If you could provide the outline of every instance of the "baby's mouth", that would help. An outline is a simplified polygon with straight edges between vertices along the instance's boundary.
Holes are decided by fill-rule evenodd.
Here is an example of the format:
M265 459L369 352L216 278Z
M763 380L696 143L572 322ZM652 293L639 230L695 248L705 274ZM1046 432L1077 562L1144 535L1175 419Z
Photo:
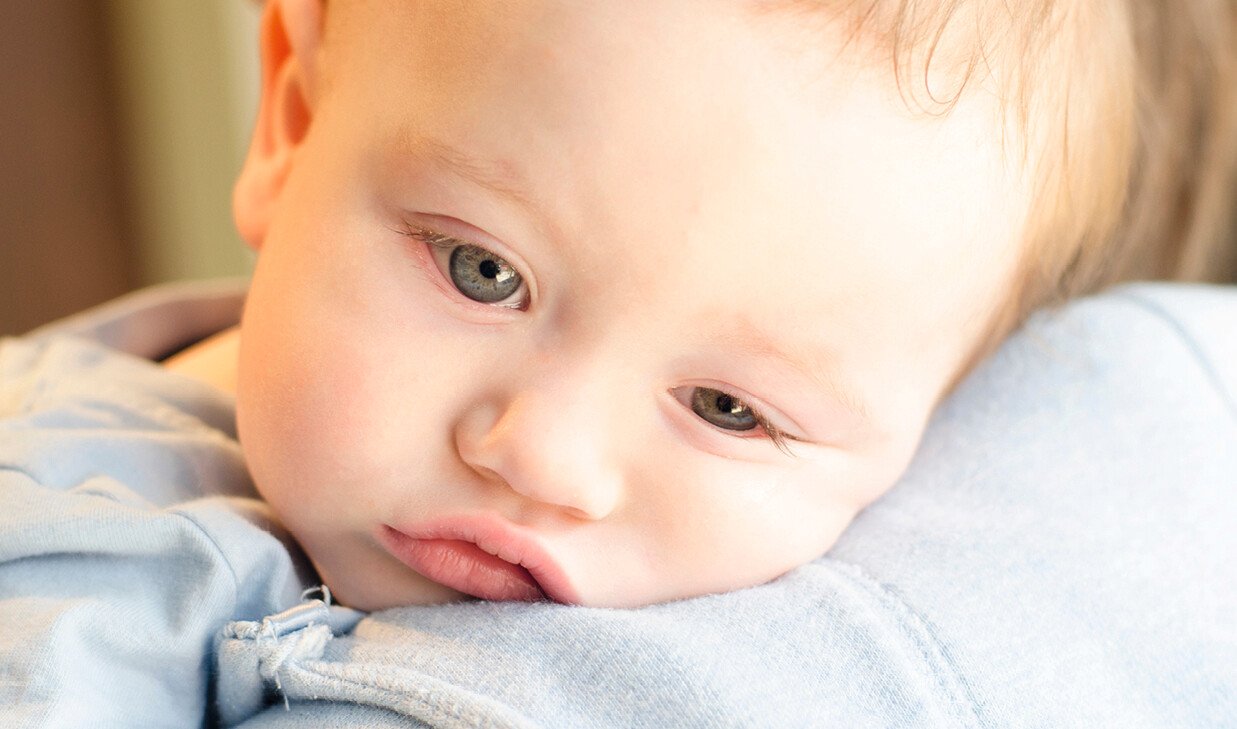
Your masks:
M431 580L464 594L486 600L531 602L548 599L540 585L527 569L485 551L472 542L454 539L416 539L395 530L390 530L389 543L398 558L415 571Z
M454 519L402 530L383 524L377 536L389 552L412 570L437 583L461 593L485 600L578 602L575 591L560 568L534 535L503 520L483 517Z

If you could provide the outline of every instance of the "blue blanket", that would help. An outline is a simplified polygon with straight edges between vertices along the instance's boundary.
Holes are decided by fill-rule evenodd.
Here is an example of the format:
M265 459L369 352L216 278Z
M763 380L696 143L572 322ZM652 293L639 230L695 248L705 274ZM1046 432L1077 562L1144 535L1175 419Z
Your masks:
M205 720L254 727L373 726L1232 726L1237 709L1237 292L1230 288L1134 286L1039 316L968 379L937 413L912 468L893 491L865 512L828 555L765 586L635 610L478 602L359 615L300 595L314 581L252 493L235 445L229 400L214 391L97 344L48 335L0 347L0 726L190 726Z

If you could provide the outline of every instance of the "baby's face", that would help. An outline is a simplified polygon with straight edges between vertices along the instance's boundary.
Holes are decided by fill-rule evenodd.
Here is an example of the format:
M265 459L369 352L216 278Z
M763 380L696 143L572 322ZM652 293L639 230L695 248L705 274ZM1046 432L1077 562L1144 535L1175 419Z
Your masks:
M888 489L906 468L934 405L969 353L1013 267L1023 214L1017 184L1001 154L995 103L972 97L943 121L908 114L883 67L858 72L826 30L808 31L719 0L573 3L529 0L517 3L333 3L308 126L273 200L243 325L238 398L242 441L256 483L342 602L366 609L478 597L631 606L760 584L824 553L861 508ZM295 95L267 89L266 103L296 115Z

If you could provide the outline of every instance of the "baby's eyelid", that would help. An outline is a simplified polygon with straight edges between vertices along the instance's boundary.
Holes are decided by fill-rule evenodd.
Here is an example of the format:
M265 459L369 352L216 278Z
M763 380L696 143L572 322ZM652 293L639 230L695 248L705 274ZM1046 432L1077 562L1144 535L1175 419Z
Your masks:
M750 435L742 435L758 430L781 451L789 456L796 456L788 448L788 441L802 442L803 439L790 434L775 425L764 413L764 406L753 402L753 398L737 393L734 389L723 385L710 383L677 387L671 390L672 396L689 411L690 415L706 427L731 437L750 440L757 439ZM750 411L757 424L756 428L742 431L726 429L709 422L692 410L690 400L691 392L697 388L713 390L725 394L743 403Z
M521 267L510 261L507 255L494 250L494 246L434 230L403 219L403 227L398 232L422 243L428 247L428 253L442 279L449 286L470 305L483 307L523 311L528 309L532 300L532 288L528 276L524 274ZM464 294L453 280L450 271L450 257L453 252L462 247L472 247L486 251L512 268L520 278L520 285L516 292L508 300L489 302L478 301Z
M473 246L486 250L507 261L524 276L527 267L521 257L501 241L482 230L456 219L439 216L427 216L435 219L431 221L421 221L421 215L410 217L405 215L401 217L401 233L430 244L440 244L445 247L466 245ZM475 234L465 229L474 229Z
M760 409L749 404L748 406L751 410L755 419L757 420L758 425L778 449L789 456L794 456L787 444L788 441L799 441L800 439L787 433L772 423L769 419L765 417Z

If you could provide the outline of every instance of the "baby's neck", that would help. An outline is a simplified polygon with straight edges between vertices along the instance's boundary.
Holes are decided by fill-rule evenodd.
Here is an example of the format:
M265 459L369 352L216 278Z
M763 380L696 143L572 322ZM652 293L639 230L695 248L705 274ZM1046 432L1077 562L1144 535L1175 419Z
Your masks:
M237 367L239 348L239 326L234 326L199 342L176 354L163 362L164 366L171 371L197 379L232 394L236 392Z

